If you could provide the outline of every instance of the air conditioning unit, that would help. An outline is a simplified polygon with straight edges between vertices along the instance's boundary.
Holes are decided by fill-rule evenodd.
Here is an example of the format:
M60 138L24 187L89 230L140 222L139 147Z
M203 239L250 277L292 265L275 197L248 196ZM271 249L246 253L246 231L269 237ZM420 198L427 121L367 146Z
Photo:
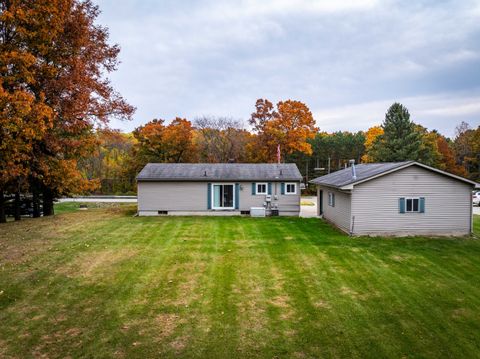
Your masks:
M263 207L251 207L250 210L250 216L253 217L266 217L266 209Z

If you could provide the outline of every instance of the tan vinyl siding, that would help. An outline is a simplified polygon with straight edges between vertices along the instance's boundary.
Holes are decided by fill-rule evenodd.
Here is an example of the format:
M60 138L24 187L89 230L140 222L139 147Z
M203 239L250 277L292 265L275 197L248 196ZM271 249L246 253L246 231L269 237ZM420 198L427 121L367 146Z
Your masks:
M138 182L138 211L171 211L175 210L180 211L207 211L207 183L199 182Z
M323 216L327 221L331 222L341 229L346 232L350 232L350 225L351 203L350 194L326 187L320 187L320 190L323 190ZM335 194L335 206L333 207L328 205L329 193L330 192Z
M298 216L300 211L300 182L297 183L297 194L293 195L281 195L281 182L271 182L272 186L272 204L277 204L278 206L280 215ZM265 195L252 195L252 182L242 182L243 191L240 191L240 210L250 210L251 207L262 207L265 200ZM292 181L287 183L293 183Z
M197 211L202 212L208 211L207 204L207 182L144 182L140 181L138 184L138 210L142 215L148 212L155 214L159 211L182 211L193 212ZM293 195L281 195L280 183L272 182L272 203L278 204L280 215L287 215L298 216L300 211L300 182L297 183L297 194ZM262 207L265 200L265 195L252 195L252 182L228 182L233 184L241 183L239 211L249 211L251 207Z
M397 235L413 235L417 234L434 235L457 235L468 234L470 230L471 212L471 186L454 179L432 172L417 166L412 166L404 169L355 186L352 195L353 232L359 235L365 234L376 235L386 234ZM399 197L425 197L425 213L411 213L399 214Z

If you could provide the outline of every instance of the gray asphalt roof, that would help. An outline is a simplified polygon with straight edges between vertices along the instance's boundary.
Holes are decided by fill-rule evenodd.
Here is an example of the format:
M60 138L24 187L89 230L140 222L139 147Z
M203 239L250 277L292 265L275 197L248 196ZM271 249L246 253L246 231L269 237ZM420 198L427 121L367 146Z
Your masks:
M351 167L337 171L327 175L319 177L309 182L316 184L321 184L334 187L341 187L361 181L403 166L415 161L405 161L403 162L375 163L359 164L355 165L356 173L356 179L353 179Z
M243 181L301 181L302 177L296 165L291 163L283 164L262 164L228 163L216 164L202 163L188 164L184 163L180 164L148 163L137 176L137 180L142 181Z

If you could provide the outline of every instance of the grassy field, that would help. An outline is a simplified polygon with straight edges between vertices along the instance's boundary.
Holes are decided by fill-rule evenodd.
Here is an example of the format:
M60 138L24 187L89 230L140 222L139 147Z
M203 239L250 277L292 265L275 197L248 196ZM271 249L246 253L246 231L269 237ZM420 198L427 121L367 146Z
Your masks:
M0 357L97 358L195 357L214 358L291 358L323 357L328 358L472 358L480 356L480 241L469 239L435 239L419 238L389 239L349 238L317 219L279 218L262 219L242 218L133 218L134 207L104 208L77 211L76 206L62 204L56 216L0 225ZM480 218L475 219L476 232L480 234Z

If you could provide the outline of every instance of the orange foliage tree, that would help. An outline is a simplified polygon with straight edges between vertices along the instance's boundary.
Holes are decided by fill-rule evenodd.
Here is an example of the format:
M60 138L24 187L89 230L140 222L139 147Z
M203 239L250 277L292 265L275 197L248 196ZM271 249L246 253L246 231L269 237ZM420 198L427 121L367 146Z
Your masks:
M31 92L29 87L35 84L36 66L36 58L25 44L30 37L35 33L35 19L30 18L28 13L20 5L20 1L0 1L0 74L0 186L0 222L6 222L4 207L4 191L15 192L15 219L20 220L20 191L26 187L26 179L31 173L30 159L34 156L34 143L43 138L52 125L53 111L47 104L44 94L41 92L36 95Z
M463 166L461 166L456 163L454 150L445 137L441 135L438 135L437 140L437 147L441 157L439 168L448 172L461 176L465 177L467 174Z
M2 87L10 95L23 90L24 98L31 97L31 104L42 104L45 108L34 106L28 116L24 110L21 115L22 123L18 130L28 134L31 127L36 131L29 144L26 164L29 188L34 198L34 217L39 215L39 196L43 191L43 206L45 215L53 214L53 198L60 195L90 189L96 184L84 178L78 169L77 162L95 149L94 126L106 124L112 115L127 120L134 111L113 88L105 75L116 69L119 47L108 45L108 29L94 24L99 12L90 0L0 0L2 26L0 30L0 65L2 69ZM33 118L35 113L48 120L45 126L37 126ZM15 181L19 183L23 178L17 177Z
M314 138L315 134L318 130L315 126L315 122L309 108L303 103L299 101L288 100L279 102L274 110L272 103L267 100L259 99L256 103L256 111L251 116L250 123L257 134L256 141L250 146L250 150L257 161L274 162L277 160L277 149L280 145L281 158L293 153L298 152L310 155L312 152L312 148L308 140Z
M126 176L133 178L144 165L150 162L172 163L187 162L195 161L196 155L196 150L193 140L194 130L190 121L176 117L169 125L165 126L165 121L161 119L155 119L142 126L135 129L133 133L136 142L133 146L128 165L126 169Z
M374 126L370 128L369 128L365 134L365 153L362 157L362 162L374 162L374 160L370 154L369 156L369 150L370 152L372 148L374 143L378 136L383 135L384 132L382 127L380 126Z
M29 88L37 97L42 92L54 112L54 125L42 140L36 142L35 147L37 155L32 164L31 188L34 194L38 190L43 192L44 215L53 214L53 197L73 192L89 191L96 186L96 182L85 178L78 169L77 161L87 156L95 150L96 142L93 126L107 124L110 117L129 119L134 110L112 87L105 75L117 69L119 46L108 44L108 29L94 24L100 10L88 0L39 0L34 7L29 4L25 7L37 21L37 31L28 39L27 44L36 58L36 82Z

